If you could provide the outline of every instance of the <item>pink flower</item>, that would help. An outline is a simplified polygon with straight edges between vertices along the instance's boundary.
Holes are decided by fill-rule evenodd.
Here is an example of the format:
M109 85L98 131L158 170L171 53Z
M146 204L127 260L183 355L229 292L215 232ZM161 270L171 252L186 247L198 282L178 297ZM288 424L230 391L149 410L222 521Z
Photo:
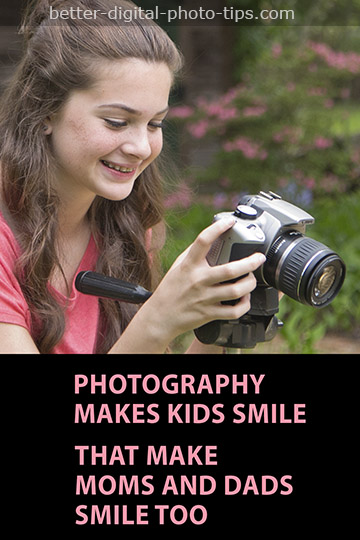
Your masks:
M283 142L284 138L284 135L282 131L280 131L276 133L272 136L273 141L278 142L278 143Z
M216 116L220 114L223 109L222 105L218 102L211 102L213 103L205 104L203 106L206 110L206 111L209 115Z
M238 92L236 88L232 88L226 92L223 97L223 103L226 104L230 103L234 100L237 95Z
M244 137L239 137L235 142L235 149L240 150L246 158L250 159L254 159L257 155L258 149L258 145L254 144L248 139Z
M243 92L246 88L244 84L241 83L236 86L229 89L222 97L222 104L227 105L233 101L239 94Z
M210 116L214 116L221 120L225 120L236 117L238 112L236 108L232 107L228 108L224 106L222 100L221 100L210 103L203 102L202 107L206 112Z
M327 108L332 108L334 105L334 100L332 99L326 99L324 102L324 107Z
M187 129L191 134L193 137L198 139L203 138L206 134L208 130L209 126L209 121L205 119L203 119L196 123L188 125Z
M177 191L168 195L165 200L164 204L166 209L172 208L177 206L184 208L189 208L192 202L191 191L187 185L183 181L179 186Z
M352 73L360 73L360 55L356 53L351 51L346 53L342 52L337 52L332 49L326 44L309 41L307 46L312 50L326 62L329 66L341 70L346 70Z
M241 151L244 156L248 159L253 159L257 158L261 160L265 160L268 154L267 154L266 150L262 149L259 144L245 137L239 137L233 141L228 141L224 143L223 147L226 152L237 151L235 150Z
M187 118L191 116L194 112L194 110L192 107L185 105L182 106L174 107L170 109L169 113L169 117L178 118Z
M330 139L320 136L316 138L314 142L315 147L319 149L325 149L330 147L333 145L333 141Z
M315 179L312 177L308 178L304 178L303 182L306 188L310 189L311 190L315 187L316 183Z
M236 117L238 112L236 108L234 107L226 109L225 108L221 110L218 116L220 120L227 120Z
M282 48L281 44L277 43L274 43L272 47L272 55L274 58L278 58L281 54L282 52Z
M295 90L296 86L293 82L289 82L286 87L289 92L291 92Z
M255 106L251 107L247 107L243 109L242 113L244 117L257 117L262 115L267 111L267 107L265 106Z

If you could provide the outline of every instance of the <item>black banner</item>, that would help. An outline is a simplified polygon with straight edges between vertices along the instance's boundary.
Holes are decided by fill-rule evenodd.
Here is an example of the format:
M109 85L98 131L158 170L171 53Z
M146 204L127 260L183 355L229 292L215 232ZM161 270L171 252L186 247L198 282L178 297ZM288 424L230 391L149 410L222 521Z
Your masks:
M134 357L59 357L39 360L28 357L9 369L6 381L12 389L9 428L7 436L11 474L9 506L16 515L12 528L24 527L42 536L56 533L71 534L73 538L120 538L174 536L206 537L214 532L246 538L283 537L289 538L310 532L325 534L340 527L343 532L351 523L350 507L343 504L348 495L355 435L349 416L353 411L350 403L352 374L349 356L331 360L324 356L286 356L272 357L247 355Z

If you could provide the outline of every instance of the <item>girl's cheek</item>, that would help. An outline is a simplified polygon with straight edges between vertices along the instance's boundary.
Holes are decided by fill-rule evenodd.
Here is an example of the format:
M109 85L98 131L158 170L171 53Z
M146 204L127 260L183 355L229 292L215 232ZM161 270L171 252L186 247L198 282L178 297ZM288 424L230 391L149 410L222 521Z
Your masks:
M155 156L156 157L161 153L163 146L163 137L162 133L160 133L155 141L153 146L152 147L153 153Z

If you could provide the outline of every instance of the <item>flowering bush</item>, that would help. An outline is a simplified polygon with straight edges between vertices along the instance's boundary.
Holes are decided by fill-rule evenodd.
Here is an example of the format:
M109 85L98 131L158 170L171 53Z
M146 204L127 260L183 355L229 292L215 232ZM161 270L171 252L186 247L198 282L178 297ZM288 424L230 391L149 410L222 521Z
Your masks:
M347 38L351 32L350 27L338 27L327 30L322 28L321 39L314 39L315 29L308 30L306 40L299 28L281 29L262 55L253 64L252 69L242 72L238 83L215 101L199 98L196 103L173 107L171 116L182 128L194 148L199 143L203 147L208 138L218 145L211 164L190 174L188 169L176 192L169 196L167 203L169 227L168 251L163 254L164 267L168 268L175 258L212 219L214 211L230 210L236 205L243 193L254 193L260 189L277 191L286 199L303 208L307 208L316 219L315 225L309 228L307 236L314 237L341 255L347 267L345 283L338 297L325 310L315 310L292 300L285 296L280 303L280 317L285 324L281 334L292 352L312 353L317 341L329 331L345 332L355 337L359 335L360 313L358 214L360 199L360 98L360 55Z
M360 183L360 160L359 143L354 135L360 132L360 119L357 131L350 133L346 127L354 110L360 116L360 106L352 92L352 85L355 78L360 76L360 56L357 52L336 50L328 44L309 39L301 41L299 31L294 39L296 29L287 34L283 32L282 41L273 43L256 63L251 71L242 74L241 82L213 102L200 97L194 105L186 105L173 108L169 116L181 123L194 144L209 137L217 141L218 147L211 164L195 174L196 186L206 182L206 192L213 193L213 206L219 206L219 201L226 207L243 193L267 189L279 192L286 198L298 204L309 205L314 196L341 194L358 188Z

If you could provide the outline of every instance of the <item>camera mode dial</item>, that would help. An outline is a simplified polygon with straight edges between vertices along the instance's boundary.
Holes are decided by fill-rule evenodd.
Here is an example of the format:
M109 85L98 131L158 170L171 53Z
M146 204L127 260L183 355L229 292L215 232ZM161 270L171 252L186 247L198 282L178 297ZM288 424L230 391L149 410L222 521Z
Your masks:
M251 219L256 219L258 215L258 211L257 209L250 206L244 205L238 205L235 211L234 210L234 215L239 218L253 220Z

